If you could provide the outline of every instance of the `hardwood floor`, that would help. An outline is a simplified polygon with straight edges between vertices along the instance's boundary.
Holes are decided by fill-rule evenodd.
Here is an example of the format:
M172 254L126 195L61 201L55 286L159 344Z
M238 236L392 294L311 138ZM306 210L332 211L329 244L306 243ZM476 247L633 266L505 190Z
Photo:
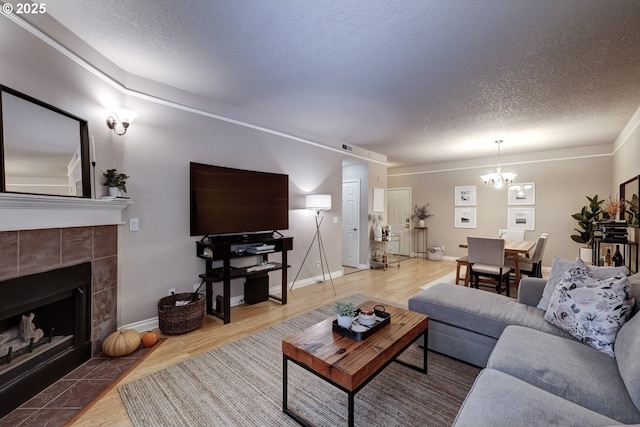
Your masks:
M447 261L432 261L414 258L402 261L397 268L395 263L386 270L365 270L334 279L334 283L337 295L334 296L330 282L297 288L288 294L288 305L283 305L270 301L255 304L233 307L231 311L231 323L224 325L221 320L212 316L206 316L203 327L195 331L182 335L169 337L166 341L124 378L119 383L125 383L143 377L188 358L275 324L323 305L328 304L352 294L359 293L393 302L403 307L407 306L408 299L419 291L419 287L455 270L455 262ZM75 427L84 426L132 426L122 403L116 385L86 408L70 425Z

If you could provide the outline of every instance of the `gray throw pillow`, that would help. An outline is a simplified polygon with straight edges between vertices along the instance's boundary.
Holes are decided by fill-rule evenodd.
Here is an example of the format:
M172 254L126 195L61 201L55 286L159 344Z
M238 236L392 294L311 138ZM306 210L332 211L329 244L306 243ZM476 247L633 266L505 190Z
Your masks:
M575 263L558 257L554 257L553 263L549 277L543 291L542 297L537 306L541 310L547 311L553 292L565 273L567 271L572 267L583 265L583 261L579 258ZM621 274L626 275L627 269L625 266L615 267L606 267L590 266L590 269L595 275L600 280L609 278Z

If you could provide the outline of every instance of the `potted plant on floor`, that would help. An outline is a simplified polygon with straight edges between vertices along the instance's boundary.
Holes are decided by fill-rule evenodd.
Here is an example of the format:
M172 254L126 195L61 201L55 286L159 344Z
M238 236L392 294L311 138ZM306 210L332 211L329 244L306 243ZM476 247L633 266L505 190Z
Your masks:
M335 304L335 307L338 318L337 319L339 325L345 328L350 328L354 317L356 312L356 308L354 304L350 302L337 301Z
M572 240L578 243L584 244L586 246L580 248L580 258L586 262L592 262L593 251L592 253L594 235L597 226L597 222L602 218L602 208L601 206L604 202L604 200L599 200L597 194L593 197L585 196L589 201L588 205L582 207L581 211L573 214L572 216L578 223L579 228L573 229L579 234L574 234L570 236Z
M415 205L414 204L413 212L411 216L412 220L413 219L417 218L419 221L419 226L423 228L425 224L425 220L431 216L434 216L427 210L428 203L421 206Z
M109 187L109 196L121 196L124 191L126 194L126 180L130 177L125 174L117 172L117 169L109 169L106 173L102 173L105 178L104 186Z

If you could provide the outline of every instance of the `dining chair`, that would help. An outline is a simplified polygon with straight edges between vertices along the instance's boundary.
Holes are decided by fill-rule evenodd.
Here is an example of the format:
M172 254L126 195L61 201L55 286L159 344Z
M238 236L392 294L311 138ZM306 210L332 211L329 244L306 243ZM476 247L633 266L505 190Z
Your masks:
M533 251L533 255L529 258L521 257L518 260L518 265L520 273L528 276L542 278L542 260L547 241L548 235L547 233L542 233L537 240ZM505 260L505 265L512 269L515 267L514 262L510 257Z
M469 262L468 255L466 255L456 259L456 273L455 284L458 285L462 279L464 282L464 286L469 286L469 277L470 279L469 272L470 274L469 266ZM465 269L465 274L463 278L461 275L462 267L466 268Z
M525 240L525 230L521 229L499 229L498 237L503 239L506 240Z
M493 279L496 283L495 288L497 293L501 293L506 290L506 295L510 297L509 280L510 268L505 266L505 243L504 239L498 238L474 237L468 236L467 240L470 274L472 283L471 286L477 288L488 285L480 285L480 277L487 277ZM504 289L502 286L504 281Z

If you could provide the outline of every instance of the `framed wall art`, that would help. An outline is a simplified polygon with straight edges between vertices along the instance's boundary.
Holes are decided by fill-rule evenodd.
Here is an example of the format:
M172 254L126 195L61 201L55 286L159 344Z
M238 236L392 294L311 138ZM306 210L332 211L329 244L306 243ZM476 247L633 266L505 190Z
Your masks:
M476 228L476 207L472 208L455 208L455 212L454 225L455 228Z
M384 212L384 189L382 188L375 188L374 186L373 191L373 212Z
M535 230L535 208L531 207L532 208L508 208L508 229L522 229L531 231Z
M535 183L522 183L520 184L514 184L508 186L508 205L535 205Z
M455 193L454 198L455 202L455 206L459 206L476 205L476 186L455 186Z

